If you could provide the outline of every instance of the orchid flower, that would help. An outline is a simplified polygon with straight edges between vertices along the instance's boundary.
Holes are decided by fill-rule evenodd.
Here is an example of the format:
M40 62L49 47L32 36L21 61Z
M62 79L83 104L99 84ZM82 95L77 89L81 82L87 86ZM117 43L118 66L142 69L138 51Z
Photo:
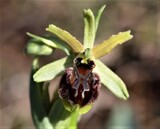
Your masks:
M97 99L101 85L109 89L113 94L122 99L126 100L129 96L127 89L124 82L120 78L120 77L109 68L105 64L99 60L99 58L111 52L111 50L118 45L123 43L129 40L133 37L130 30L123 32L119 32L118 34L114 35L95 46L94 45L96 34L98 27L100 18L105 8L105 5L98 10L96 17L90 9L84 10L83 14L84 20L84 39L83 44L79 41L73 36L68 32L52 24L47 27L45 31L51 32L57 38L46 37L42 37L34 35L35 34L27 33L27 34L34 39L27 47L27 52L31 54L40 55L48 55L52 53L52 49L60 49L66 53L66 57L60 59L52 62L40 68L35 72L33 76L34 82L39 83L46 82L51 80L58 76L63 75L59 84L58 94L61 99L65 109L70 112L77 111L81 114L84 114L90 110L94 101ZM40 46L39 42L43 43Z

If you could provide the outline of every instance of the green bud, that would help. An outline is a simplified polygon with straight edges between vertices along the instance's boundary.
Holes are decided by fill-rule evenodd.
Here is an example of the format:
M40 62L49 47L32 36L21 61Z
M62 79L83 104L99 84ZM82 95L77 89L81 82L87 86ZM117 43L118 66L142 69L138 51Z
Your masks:
M27 54L36 55L50 55L52 53L53 49L52 48L41 43L31 42L29 42L26 47L26 52Z

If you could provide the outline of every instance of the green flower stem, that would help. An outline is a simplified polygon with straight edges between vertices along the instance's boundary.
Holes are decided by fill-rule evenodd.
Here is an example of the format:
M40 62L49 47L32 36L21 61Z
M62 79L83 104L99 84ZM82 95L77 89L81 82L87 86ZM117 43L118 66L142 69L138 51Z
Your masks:
M79 106L75 106L74 110L71 112L70 116L70 120L68 129L77 129L77 126L78 120L80 116L79 115Z

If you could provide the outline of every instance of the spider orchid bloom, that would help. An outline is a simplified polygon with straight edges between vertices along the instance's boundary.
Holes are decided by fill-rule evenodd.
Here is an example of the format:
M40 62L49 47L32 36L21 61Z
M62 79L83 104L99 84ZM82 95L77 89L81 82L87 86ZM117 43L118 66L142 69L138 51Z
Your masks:
M84 58L83 58L78 55L74 60L73 67L71 67L67 68L60 82L59 93L60 97L63 99L68 100L68 102L72 105L79 104L81 108L82 107L90 103L90 104L94 102L94 101L98 96L100 85L101 87L100 79L99 75L95 72L93 72L94 67L95 69L95 64L93 60L89 59L86 60L86 62L84 62ZM86 51L90 49L86 49L85 53L84 54L85 56Z
M103 63L97 58L99 58L107 54L115 47L119 44L121 44L129 40L133 37L130 33L130 31L121 32L116 35L112 35L110 38L95 46L94 47L94 42L100 18L105 6L102 6L95 17L90 9L84 10L83 14L84 18L84 40L83 44L70 34L66 31L59 28L52 24L46 29L48 31L52 33L60 39L56 39L58 40L53 39L49 39L41 37L28 33L28 35L36 39L41 41L45 44L50 47L57 48L62 50L68 55L61 59L52 62L46 65L41 68L35 73L33 77L35 82L42 82L51 80L59 75L63 75L61 79L58 93L60 97L63 101L65 107L68 111L72 111L73 107L77 105L82 109L80 114L84 114L90 110L94 101L98 96L99 90L101 83L106 87L114 94L118 97L122 99L126 100L129 96L128 92L124 83L118 76Z

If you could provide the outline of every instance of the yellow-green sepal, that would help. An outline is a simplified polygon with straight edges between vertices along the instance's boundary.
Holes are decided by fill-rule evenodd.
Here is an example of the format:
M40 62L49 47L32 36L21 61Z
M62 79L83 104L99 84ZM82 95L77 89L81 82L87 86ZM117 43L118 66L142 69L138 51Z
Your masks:
M84 51L84 48L82 44L74 37L68 32L59 28L59 27L54 26L56 25L51 24L47 29L46 27L46 31L48 31L54 34L70 46L75 53L80 53Z
M121 44L131 39L133 37L130 33L132 32L129 30L125 32L121 32L116 35L112 35L110 38L95 46L92 50L93 54L96 59L101 57L107 54L115 47L119 44Z
M70 55L68 56L63 58L52 62L42 67L33 75L34 81L39 82L47 81L51 80L57 76L62 74L63 72L64 74L65 69L68 67L72 66L73 62L74 55Z
M129 94L126 87L125 83L120 79L120 77L111 70L99 60L95 60L96 65L95 72L97 72L99 75L101 79L102 84L106 87L115 95L120 98L125 100L128 99L129 95Z

